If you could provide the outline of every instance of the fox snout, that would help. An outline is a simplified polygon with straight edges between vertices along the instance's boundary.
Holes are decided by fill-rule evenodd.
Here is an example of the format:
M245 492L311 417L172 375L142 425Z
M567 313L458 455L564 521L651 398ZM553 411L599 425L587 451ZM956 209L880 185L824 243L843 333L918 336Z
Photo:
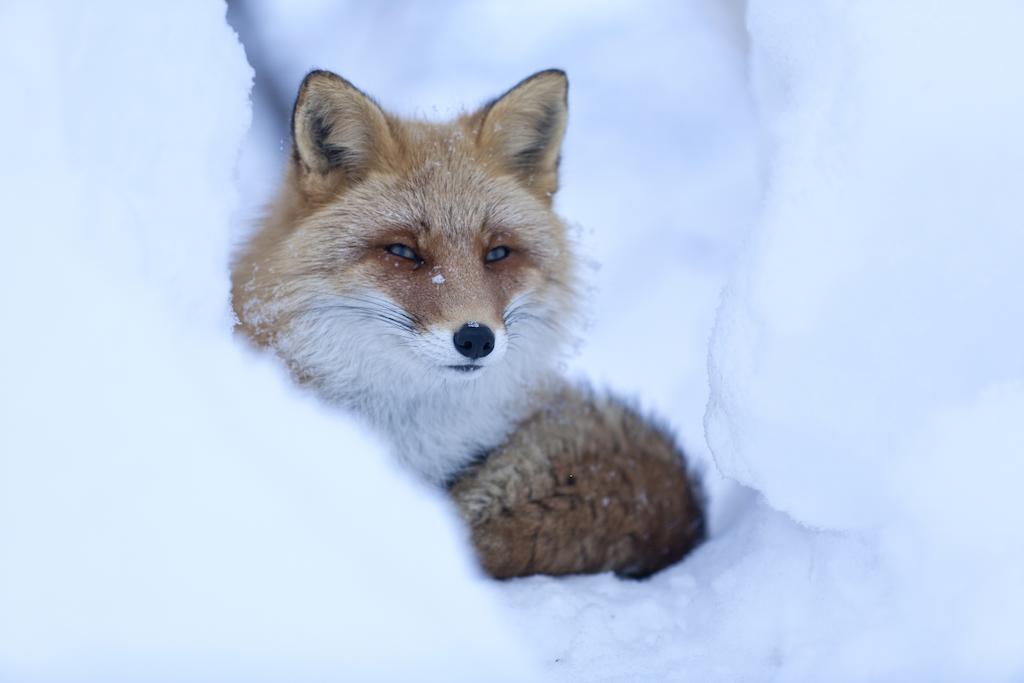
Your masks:
M495 342L494 332L487 326L471 321L462 326L453 336L453 342L457 351L462 355L472 360L485 357L493 351Z

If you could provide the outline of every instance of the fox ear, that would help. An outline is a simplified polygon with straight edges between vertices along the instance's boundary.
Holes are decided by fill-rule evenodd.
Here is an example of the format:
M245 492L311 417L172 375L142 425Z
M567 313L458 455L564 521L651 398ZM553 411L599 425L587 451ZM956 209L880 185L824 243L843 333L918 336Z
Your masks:
M503 166L517 176L532 190L543 196L549 196L557 190L561 143L566 128L568 81L564 71L553 69L540 72L527 78L484 107L480 113L482 117L478 135L478 144L496 157Z
M340 184L356 182L368 172L376 160L383 158L392 143L386 116L377 104L345 79L329 71L314 70L307 75L300 86L292 114L293 158L303 183L310 190L335 190Z

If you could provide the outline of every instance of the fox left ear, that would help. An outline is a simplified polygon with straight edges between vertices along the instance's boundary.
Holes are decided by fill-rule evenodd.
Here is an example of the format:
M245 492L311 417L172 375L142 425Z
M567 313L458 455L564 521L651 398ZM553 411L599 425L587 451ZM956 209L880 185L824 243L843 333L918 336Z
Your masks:
M565 72L554 68L530 76L484 107L478 114L482 118L478 134L478 145L493 155L504 168L515 175L534 192L547 199L558 189L558 172L561 145L567 122L567 104L568 82Z
M308 74L301 84L292 115L293 159L301 187L310 194L330 193L341 187L359 182L371 169L389 156L393 143L385 114L375 102L346 80L331 72L316 70Z

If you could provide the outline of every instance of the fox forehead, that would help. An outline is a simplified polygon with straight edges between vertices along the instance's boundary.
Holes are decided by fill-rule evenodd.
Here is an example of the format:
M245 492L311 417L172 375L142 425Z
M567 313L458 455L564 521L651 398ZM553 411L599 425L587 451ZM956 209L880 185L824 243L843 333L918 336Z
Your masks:
M453 256L474 253L489 240L499 238L516 242L523 249L528 243L533 257L541 261L551 253L560 251L562 225L545 202L539 200L508 175L495 172L458 125L418 124L413 129L417 134L406 137L399 158L385 160L380 169L318 210L309 222L311 227L345 232L348 238L341 243L353 246L393 238L394 243L403 241L399 237L413 239L422 247Z

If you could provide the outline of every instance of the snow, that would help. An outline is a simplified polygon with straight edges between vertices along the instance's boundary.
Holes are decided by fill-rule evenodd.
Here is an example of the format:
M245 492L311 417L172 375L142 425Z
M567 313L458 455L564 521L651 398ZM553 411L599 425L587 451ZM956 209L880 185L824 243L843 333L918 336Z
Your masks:
M706 417L707 435L721 472L760 491L766 503L809 528L833 530L852 548L859 542L870 573L859 580L864 614L821 630L815 646L834 660L813 670L820 676L837 663L860 662L863 677L1007 680L1024 675L1024 652L1016 635L1024 629L1024 506L1009 483L1020 480L1024 392L1024 281L1020 276L1024 215L1019 189L1024 181L1024 82L997 76L1000 65L1021 64L1024 11L1010 2L923 12L870 3L824 4L807 13L805 3L752 2L749 11L754 81L769 151L764 207L723 300L711 346L712 400ZM857 584L847 579L844 585L823 585L822 601L834 602Z
M1024 83L1013 70L1023 62L1024 11L1010 1L968 4L698 0L686 3L250 3L245 56L219 5L3 5L0 44L11 101L0 113L8 138L0 163L8 258L0 272L5 328L0 358L0 681L231 680L1018 680L1024 676L1024 505L1017 489L1024 473L1024 285L1018 261L1024 250ZM261 98L261 71L278 75L285 99L310 66L335 69L397 112L440 118L493 96L535 70L560 66L570 73L570 121L556 206L572 222L590 271L589 316L571 372L633 397L666 420L704 473L711 495L711 539L684 562L641 582L598 576L487 582L474 570L463 531L445 501L398 470L362 428L293 387L277 363L250 353L231 337L226 263L230 247L271 195L287 152L282 115ZM257 71L256 107L248 134L249 56Z
M11 98L0 114L8 138L1 162L7 257L0 279L4 317L0 452L0 681L120 681L481 680L530 680L537 673L494 611L494 590L475 570L449 506L390 466L378 445L351 421L325 412L294 388L278 367L252 355L231 339L227 302L228 221L237 201L232 179L237 150L249 122L248 93L252 71L218 4L144 5L125 2L102 11L71 2L60 5L9 4L0 9L0 53Z

